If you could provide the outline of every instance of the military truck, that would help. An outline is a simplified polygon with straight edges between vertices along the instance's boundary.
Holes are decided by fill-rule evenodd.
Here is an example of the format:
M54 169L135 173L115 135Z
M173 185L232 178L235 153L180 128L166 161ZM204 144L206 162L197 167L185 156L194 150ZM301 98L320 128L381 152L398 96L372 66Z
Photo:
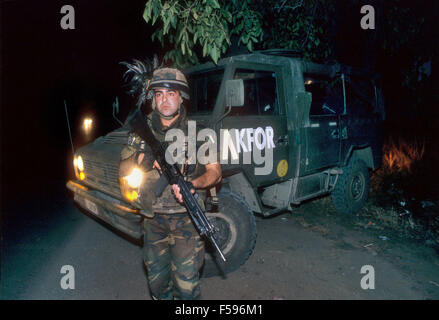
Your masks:
M189 118L202 126L214 129L219 138L218 151L221 155L223 178L221 185L211 192L206 204L208 218L216 227L215 237L227 260L223 262L212 249L207 250L203 275L208 276L234 271L247 260L253 250L257 235L255 214L265 217L291 211L306 200L330 194L334 207L342 214L353 214L361 209L367 199L369 190L369 172L379 167L382 158L380 125L385 116L383 100L378 83L379 78L367 72L339 64L324 65L303 60L294 52L282 50L269 50L228 57L219 61L217 65L210 63L196 66L185 71L192 91L190 103L186 106ZM68 181L67 186L74 194L74 200L90 214L133 238L142 239L146 220L142 207L142 192L151 187L146 180L131 193L126 191L127 186L120 183L119 168L121 150L127 144L129 129L125 124L118 129L77 150L74 156L75 180Z

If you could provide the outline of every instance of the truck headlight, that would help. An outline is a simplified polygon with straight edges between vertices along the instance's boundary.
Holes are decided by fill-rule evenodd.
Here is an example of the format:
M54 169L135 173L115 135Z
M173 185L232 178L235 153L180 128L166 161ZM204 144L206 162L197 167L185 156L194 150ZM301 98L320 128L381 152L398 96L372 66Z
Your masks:
M143 177L143 172L138 168L134 168L129 176L125 177L127 180L128 185L132 188L135 189L140 187Z
M75 156L74 159L73 163L74 165L75 176L80 180L84 180L85 179L84 166L83 160L81 156Z
M128 176L127 176L120 178L120 184L121 192L123 197L130 202L132 202L136 200L139 196L139 188L141 185L143 178L143 173L141 169L136 167L135 167Z
M83 160L81 156L78 156L77 159L77 166L79 170L80 171L84 171L84 167Z

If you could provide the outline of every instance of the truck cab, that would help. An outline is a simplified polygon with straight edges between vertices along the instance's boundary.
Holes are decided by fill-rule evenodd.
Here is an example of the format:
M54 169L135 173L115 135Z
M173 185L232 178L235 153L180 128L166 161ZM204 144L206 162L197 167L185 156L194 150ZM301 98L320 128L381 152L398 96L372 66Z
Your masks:
M234 165L232 155L222 163L223 174L231 189L247 201L253 211L267 216L282 211L291 210L291 204L299 204L305 200L332 192L340 175L353 157L360 159L370 169L375 170L381 163L381 147L380 124L384 117L381 94L375 83L375 79L368 74L340 64L320 65L289 56L289 51L271 51L232 57L223 60L216 66L210 64L193 68L188 72L193 96L189 114L215 128L218 136L224 138L220 131L230 130L239 159ZM242 105L230 107L227 102L226 86L228 81L242 79L244 101ZM259 148L263 154L259 162L252 158L254 151ZM268 137L267 128L273 135Z

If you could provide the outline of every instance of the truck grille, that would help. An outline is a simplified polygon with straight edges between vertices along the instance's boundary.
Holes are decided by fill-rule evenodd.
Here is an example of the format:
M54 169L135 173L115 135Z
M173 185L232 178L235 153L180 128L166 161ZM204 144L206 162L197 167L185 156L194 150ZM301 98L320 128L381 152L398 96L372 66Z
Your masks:
M106 163L99 162L88 159L84 159L84 164L86 175L86 181L98 188L103 190L110 194L118 196L121 194L118 176L118 166Z

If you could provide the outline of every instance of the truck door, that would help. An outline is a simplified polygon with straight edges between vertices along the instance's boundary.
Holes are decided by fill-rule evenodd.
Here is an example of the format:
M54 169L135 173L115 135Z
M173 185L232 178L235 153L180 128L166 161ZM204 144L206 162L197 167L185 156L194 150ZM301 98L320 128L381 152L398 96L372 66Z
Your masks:
M243 79L244 87L244 107L232 107L231 112L223 121L222 129L229 129L231 138L235 143L239 159L239 164L234 166L242 169L253 185L268 184L275 181L279 181L279 177L287 179L290 175L290 166L288 166L288 135L285 111L280 108L281 104L277 82L278 71L267 69L262 70L237 68L234 73L234 79ZM260 158L255 160L254 151L260 152Z
M340 160L340 141L341 137L340 126L340 116L343 111L343 94L340 78L334 79L324 78L313 75L306 74L304 78L305 82L305 90L312 93L312 101L310 111L310 124L306 131L307 146L305 163L306 165L306 172L310 173L313 171L337 165Z

